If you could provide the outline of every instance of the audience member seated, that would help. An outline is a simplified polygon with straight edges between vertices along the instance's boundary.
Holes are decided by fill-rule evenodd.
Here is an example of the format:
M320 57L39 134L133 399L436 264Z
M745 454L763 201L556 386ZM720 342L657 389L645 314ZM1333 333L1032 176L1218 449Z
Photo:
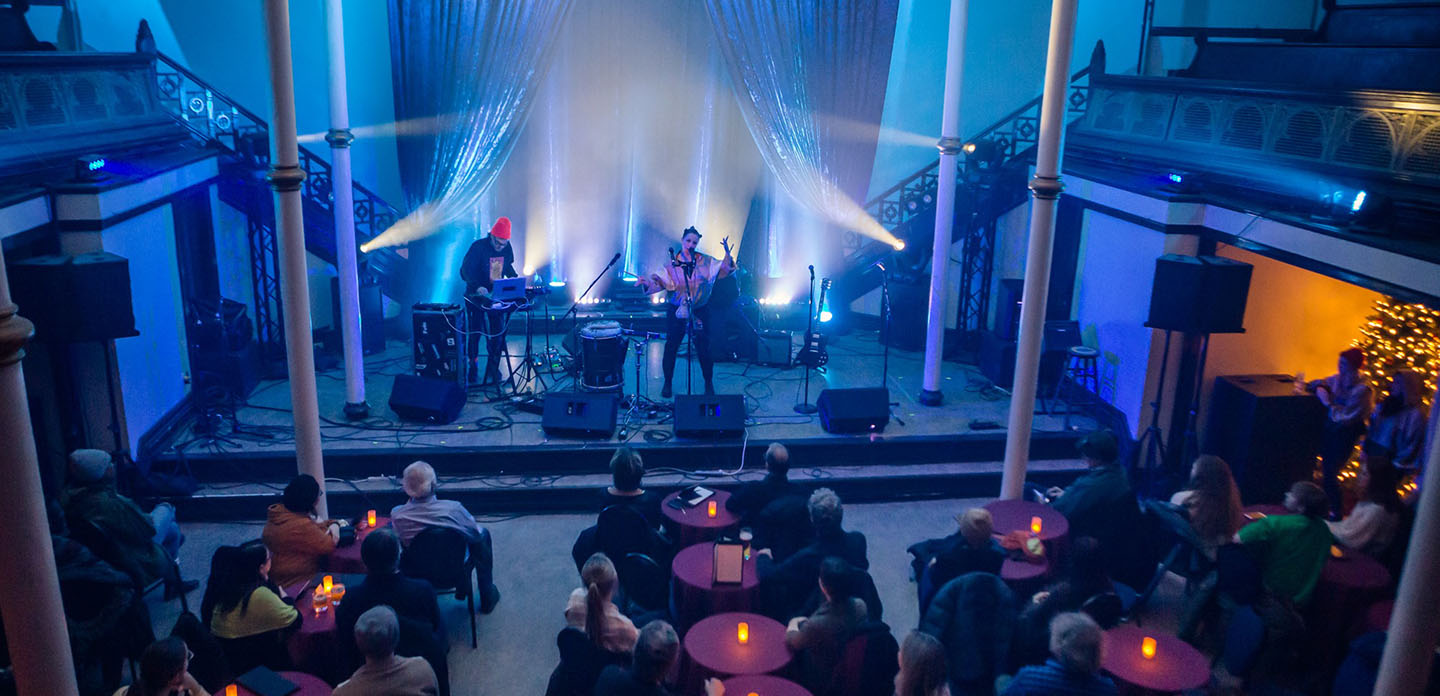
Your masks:
M673 693L664 687L663 682L675 666L680 654L680 640L672 626L665 621L655 620L645 625L640 631L633 651L631 667L627 668L617 665L607 666L601 673L594 690L594 696L669 696ZM724 693L722 687L716 695L711 684L707 683L707 693L717 696Z
M359 616L354 627L354 641L366 663L333 690L333 696L367 696L381 694L388 696L437 696L439 689L436 675L428 663L420 657L400 657L394 653L399 640L400 628L396 612L387 606L381 605L370 608Z
M922 617L934 592L954 578L973 572L983 572L999 575L1007 554L993 535L993 520L989 511L982 508L972 508L955 517L959 527L957 532L945 538L928 540L914 544L908 550L912 555L912 567L916 581L920 613Z
M1214 560L1216 547L1232 541L1235 534L1243 524L1243 507L1238 489L1228 465L1223 459L1213 455L1200 455L1193 464L1190 479L1187 487L1171 496L1170 502L1184 509L1194 530L1204 545L1203 549L1209 559Z
M1330 529L1337 542L1348 550L1364 552L1378 558L1383 556L1394 539L1400 520L1402 505L1397 491L1398 477L1396 470L1382 455L1362 456L1360 469L1356 481L1359 500L1343 521L1329 523Z
M399 634L396 649L398 655L425 658L435 673L442 696L449 693L447 660L448 644L446 629L433 588L425 581L407 577L398 572L401 545L396 534L388 529L378 529L367 535L361 546L361 557L368 573L363 581L347 589L344 600L336 610L336 634L347 652L356 646L351 636L359 616L370 609L382 605L388 606L396 614L399 625ZM344 669L353 670L363 657L354 651Z
M409 498L407 502L392 509L391 522L402 544L406 546L424 529L435 527L454 529L464 535L469 545L469 556L474 559L480 588L480 609L482 613L491 613L499 600L500 594L493 581L493 546L490 532L478 524L474 517L457 501L441 500L436 497L437 478L433 467L424 461L416 461L405 468L401 485Z
M1337 374L1305 384L1307 390L1315 394L1328 411L1320 448L1320 455L1323 474L1323 486L1329 500L1331 517L1338 517L1341 509L1341 494L1337 474L1351 456L1356 442L1366 429L1366 419L1372 408L1373 398L1372 390L1359 371L1364 363L1364 352L1357 348L1349 348L1339 354Z
M652 528L659 529L663 523L660 507L662 496L655 492L645 490L641 485L645 470L641 455L636 451L628 447L620 447L613 453L610 463L613 484L602 492L600 510L612 506L623 506L630 507L641 513Z
M825 558L835 556L862 570L868 570L867 546L865 536L858 532L848 532L843 529L843 506L838 496L829 488L820 488L810 496L808 504L809 517L815 532L815 538L811 543L782 562L775 562L771 550L764 548L757 551L757 573L765 588L766 602L772 615L783 617L793 615L804 602L815 586L821 563Z
M782 443L771 443L764 454L767 474L761 481L744 484L737 489L726 502L726 509L738 515L742 525L753 525L762 510L773 501L790 496L804 496L806 492L805 488L788 480L788 473L790 466L788 449Z
M1089 536L1096 539L1105 558L1105 564L1112 574L1131 585L1137 585L1146 580L1153 571L1153 566L1146 563L1137 555L1136 532L1140 527L1139 507L1124 468L1118 463L1119 447L1115 435L1109 431L1096 431L1079 441L1078 449L1089 470L1065 489L1053 487L1046 492L1054 508L1067 517L1070 538Z
M602 553L596 553L589 558L581 570L582 587L572 590L564 613L567 625L584 630L588 638L597 648L612 653L630 653L634 648L639 633L630 618L626 617L612 601L618 582L618 577L615 567L609 558Z
M181 582L175 559L183 539L175 522L174 508L167 504L158 505L150 514L143 513L133 501L117 492L113 461L108 453L93 449L79 449L69 455L69 486L63 496L66 521L74 538L88 547L104 560L127 574L141 591L156 580L164 579L167 600L198 587L197 581Z
M1103 653L1103 632L1093 619L1081 613L1074 612L1057 615L1049 627L1049 649L1052 657L1042 665L1023 667L1003 692L1003 696L1117 696L1118 689L1112 680L1099 674Z
M1333 537L1325 521L1329 508L1328 501L1321 487L1307 480L1293 483L1284 500L1285 507L1294 514L1269 516L1251 523L1241 529L1236 537L1258 562L1264 589L1252 605L1265 627L1264 643L1252 672L1262 679L1279 674L1287 667L1304 627L1299 611L1308 603L1328 558Z
M922 618L920 630L937 638L945 648L951 694L955 696L992 695L995 678L1006 670L1017 616L1016 601L1009 588L997 575L986 573L970 573L950 581L939 590Z
M177 637L168 637L152 643L144 650L140 660L138 679L129 686L120 688L113 696L173 696L180 693L189 696L209 696L209 692L200 685L188 671L190 651L183 640Z
M290 667L285 641L293 630L299 627L303 616L282 595L283 591L270 582L271 556L262 545L253 544L239 547L221 546L212 559L211 575L201 607L201 618L221 644L232 672L239 675L261 664L278 670Z
M334 551L339 537L340 523L334 520L316 520L316 508L321 492L318 482L309 475L300 473L287 485L282 496L282 502L270 505L267 512L267 521L262 532L262 540L271 553L270 577L280 588L312 580L319 570L320 560Z
M911 631L902 642L898 654L899 671L894 680L895 696L950 696L948 685L946 660L943 646L934 637L919 631Z
M1079 611L1086 601L1097 595L1114 591L1115 585L1106 572L1104 558L1097 541L1088 537L1081 537L1073 544L1066 567L1064 578L1048 586L1033 596L1027 605L1021 607L1015 630L1010 659L1012 667L1043 664L1050 654L1050 623L1060 613Z
M840 662L845 642L868 617L864 601L849 595L849 584L846 578L849 569L843 558L827 557L820 564L818 583L825 600L810 617L794 617L789 622L785 636L786 645L795 653L799 681L815 694L827 692L834 671Z
M1424 449L1428 413L1422 401L1425 394L1424 380L1419 373L1409 370L1397 372L1392 378L1389 395L1376 406L1371 416L1369 428L1362 449L1365 454L1384 456L1403 473L1421 474L1424 463L1420 456Z

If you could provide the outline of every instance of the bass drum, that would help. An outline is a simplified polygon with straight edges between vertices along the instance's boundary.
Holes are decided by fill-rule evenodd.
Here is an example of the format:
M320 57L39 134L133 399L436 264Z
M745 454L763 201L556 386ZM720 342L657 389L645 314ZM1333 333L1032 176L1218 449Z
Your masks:
M580 385L585 391L606 392L618 392L623 390L623 367L628 341L622 334L621 324L614 321L594 321L580 328L580 356L581 360Z

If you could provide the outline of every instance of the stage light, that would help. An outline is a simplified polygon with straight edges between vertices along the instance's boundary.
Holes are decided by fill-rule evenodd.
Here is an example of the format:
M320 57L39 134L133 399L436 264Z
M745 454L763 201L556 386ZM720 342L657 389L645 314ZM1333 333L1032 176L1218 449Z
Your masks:
M1182 175L1178 173L1170 172L1168 176L1169 181L1175 184L1182 184L1184 179Z
M819 319L820 323L828 323L833 319L833 315L831 311L827 309L822 309L819 315Z
M98 155L87 155L76 159L74 163L74 171L75 179L79 181L95 181L101 179L104 175L103 171L107 164L106 160Z
M964 144L963 150L966 154L970 154L975 152L977 148L976 142L969 142Z
M891 246L897 251L901 251L905 249L906 245L904 241L897 239Z
M660 294L656 294L651 296L651 304L657 305L662 304L665 300L664 296Z
M528 266L524 268L522 274L525 277L529 277L535 275L534 269Z
M548 283L549 287L554 288L563 288L566 286L566 282L562 280L553 280Z
M1352 213L1358 213L1364 205L1367 197L1367 192L1364 190L1360 190L1355 195L1351 204L1350 209Z

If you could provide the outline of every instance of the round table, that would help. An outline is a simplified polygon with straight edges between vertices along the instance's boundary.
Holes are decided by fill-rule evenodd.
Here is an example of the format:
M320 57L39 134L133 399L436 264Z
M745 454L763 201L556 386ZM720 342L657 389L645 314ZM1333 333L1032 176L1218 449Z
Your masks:
M306 673L293 671L282 671L277 673L282 677L296 684L300 689L291 696L330 696L332 688L320 678ZM237 693L241 696L258 696L254 692L241 685L237 685ZM216 695L224 694L223 688Z
M669 526L676 530L678 544L682 547L716 539L729 529L739 524L739 517L726 509L726 504L731 494L727 491L715 490L712 496L693 508L683 506L678 510L668 504L673 500L678 500L679 491L672 493L664 498L660 508ZM712 501L717 505L717 515L712 518L707 515L708 505Z
M1048 505L1026 500L996 500L988 503L983 507L992 514L994 532L1000 536L1019 530L1030 531L1033 516L1041 519L1042 527L1038 538L1047 543L1060 540L1068 535L1069 525L1065 516Z
M347 676L333 673L340 662L340 647L337 641L336 610L333 606L317 614L313 607L313 591L323 578L323 572L310 582L285 588L287 594L296 597L295 608L303 614L301 626L288 640L287 647L293 664L302 669L335 678ZM331 574L335 582L350 587L363 582L363 576L349 575L340 576Z
M1295 514L1282 505L1276 504L1256 504L1243 507L1243 512L1245 516L1244 525L1267 516Z
M1119 680L1136 687L1167 693L1184 691L1197 688L1207 683L1210 677L1210 664L1208 659L1196 649L1175 636L1145 630L1127 623L1108 630L1104 635L1105 647L1102 668ZM1145 658L1141 652L1143 637L1155 638L1157 646L1154 658Z
M675 602L677 624L687 626L709 615L724 612L745 612L756 608L759 600L759 581L755 554L743 563L741 583L737 584L714 583L714 543L706 542L686 547L676 554L672 562L672 569L675 581Z
M724 680L725 693L730 696L747 696L752 693L761 696L811 696L810 692L800 685L793 682L779 677L768 675L741 675Z
M1343 657L1356 626L1364 621L1366 609L1378 601L1385 598L1391 582L1391 574L1383 565L1369 556L1355 551L1346 551L1342 557L1330 557L1325 564L1305 614L1308 635L1319 664L1337 666Z
M686 676L682 683L689 685L684 693L702 693L705 678L771 673L786 667L793 657L785 641L786 627L777 621L758 614L734 612L713 615L696 622L684 635L683 644L687 660ZM740 622L748 623L749 638L744 646L738 642L737 627Z
M356 527L356 537L354 543L343 547L338 547L326 558L325 567L332 573L350 573L365 574L367 570L361 556L361 545L366 536L376 529L389 527L389 517L378 516L376 526L372 527L368 525Z
M1050 569L1050 562L1048 558L1042 563L1034 563L1027 561L1008 558L1003 562L1001 570L1000 577L1008 583L1024 585L1038 582L1047 575Z

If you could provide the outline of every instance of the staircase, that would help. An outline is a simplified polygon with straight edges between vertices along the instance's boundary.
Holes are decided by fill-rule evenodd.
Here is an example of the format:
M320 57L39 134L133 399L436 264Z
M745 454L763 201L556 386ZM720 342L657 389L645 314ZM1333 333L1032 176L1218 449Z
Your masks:
M988 309L994 257L995 228L999 217L1024 202L1039 129L1040 95L963 141L976 146L960 162L951 242L964 239L956 326L969 338L984 328ZM848 231L844 239L845 263L834 283L835 306L844 307L880 285L880 274L873 264L899 256L897 267L928 268L933 241L940 162L937 158L865 204L865 211L906 244L907 252L897 253L889 244ZM1089 103L1088 66L1071 75L1067 97L1067 123L1083 116Z
M265 177L271 161L268 124L163 54L156 54L155 74L160 102L199 139L222 151L219 199L247 215L257 338L265 357L284 355L277 237L273 196ZM330 163L303 146L299 148L300 165L307 175L302 188L306 249L331 265L337 263ZM357 246L380 234L401 216L396 209L359 183L353 183L355 230ZM368 272L379 280L383 293L398 298L408 275L406 259L387 247L361 256L361 273Z

